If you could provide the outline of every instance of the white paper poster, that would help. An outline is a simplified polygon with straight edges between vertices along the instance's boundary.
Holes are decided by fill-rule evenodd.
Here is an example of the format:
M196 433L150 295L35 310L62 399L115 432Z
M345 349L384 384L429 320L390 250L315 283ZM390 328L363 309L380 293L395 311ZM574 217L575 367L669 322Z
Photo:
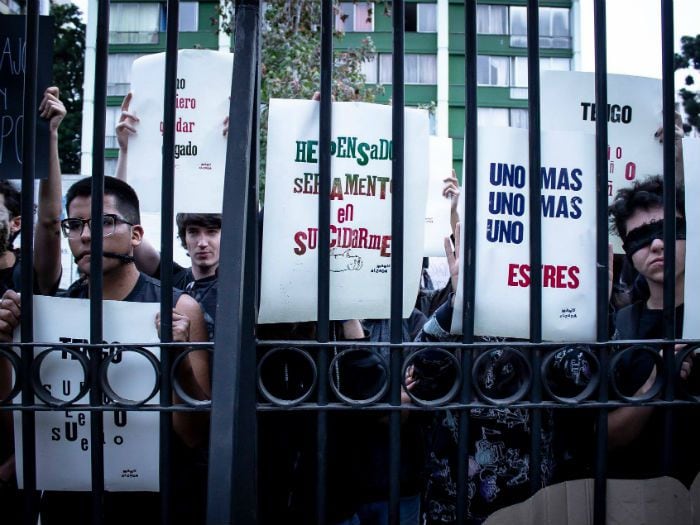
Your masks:
M662 85L659 79L621 75L608 75L608 108L607 112L609 145L608 152L608 195L610 204L618 190L648 176L663 173L662 146L654 135L662 123ZM595 133L597 111L595 107L595 79L593 73L565 71L542 71L541 76L541 125L543 131L567 131ZM623 253L618 236L611 236L616 253Z
M178 52L178 74L176 94L175 179L175 212L221 213L226 150L226 138L223 134L223 121L228 116L232 71L233 55L226 52L187 49ZM165 53L146 55L134 61L131 75L133 96L129 110L141 120L137 125L137 133L130 137L128 148L127 176L140 198L142 212L159 212L161 204L161 164L164 87Z
M386 318L390 316L392 160L391 106L337 101L333 106L332 146L330 285L330 319ZM261 299L258 323L314 321L317 317L319 103L314 101L271 100L269 114L262 258ZM421 271L428 164L428 115L425 110L405 109L404 246L403 315L408 317L415 303Z
M541 157L542 196L541 201L542 225L542 334L545 341L585 341L594 339L596 322L595 247L595 177L594 135L558 132L542 134ZM530 264L528 130L509 128L479 128L478 158L475 335L528 338L530 313ZM453 333L461 333L462 307L462 264L452 324Z
M692 339L700 339L700 297L698 293L700 289L700 209L695 200L700 193L700 181L698 177L700 170L700 138L684 138L683 143L683 158L684 164L685 184L686 245L684 307L683 338Z
M91 491L91 412L72 410L36 412L36 485L39 490ZM112 491L159 491L159 416L157 412L128 412L120 410L104 412L104 471L105 489ZM50 343L89 342L89 300L34 296L34 341ZM114 301L104 301L104 339L110 343L159 343L154 322L160 304ZM146 359L132 352L121 353L121 360L110 365L108 373L108 381L114 391L123 398L134 400L146 399L152 390L156 377L153 369ZM50 390L52 396L65 401L76 396L85 377L79 362L68 353L52 352L41 365L41 380ZM23 487L21 415L14 413L17 483ZM76 401L86 405L89 401L89 393ZM158 359L160 350L156 347L148 347ZM47 347L36 347L35 357ZM148 403L158 403L157 395ZM37 404L44 403L37 397Z
M452 138L429 136L429 176L425 223L425 247L424 256L429 257L445 256L444 245L444 238L451 234L450 215L450 200L441 194L444 187L444 179L452 176Z

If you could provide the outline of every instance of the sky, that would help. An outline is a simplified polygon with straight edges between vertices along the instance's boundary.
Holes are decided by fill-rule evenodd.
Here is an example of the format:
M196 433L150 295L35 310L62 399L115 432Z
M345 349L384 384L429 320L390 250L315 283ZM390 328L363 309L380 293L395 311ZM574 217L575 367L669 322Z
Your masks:
M660 0L607 0L606 4L608 55L608 72L661 78L661 53ZM674 42L676 51L680 51L680 37L684 35L694 36L700 34L700 0L674 0ZM593 71L593 0L581 0L582 70Z

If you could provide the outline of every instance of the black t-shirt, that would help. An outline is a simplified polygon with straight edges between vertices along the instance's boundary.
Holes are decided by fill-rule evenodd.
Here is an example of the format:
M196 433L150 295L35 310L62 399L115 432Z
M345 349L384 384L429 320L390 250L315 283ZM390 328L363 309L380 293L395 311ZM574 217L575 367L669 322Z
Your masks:
M10 267L0 269L0 296L10 289L19 292L21 291L22 279L20 252L19 250L13 250L15 257L15 263ZM36 270L34 270L33 291L36 296L40 294L37 284ZM58 289L60 281L60 278L59 278L47 295L54 295Z
M627 445L610 451L609 476L613 478L643 479L657 477L663 474L662 467L665 421L665 411L655 408L640 435ZM673 416L668 447L672 447L672 462L670 475L678 479L689 487L700 469L700 452L697 445L700 441L700 407L673 407L672 412ZM627 339L662 339L664 335L663 310L650 310L641 302L629 306L625 316L617 315L623 326L618 326L617 337ZM655 362L648 352L637 351L624 354L615 369L615 375L618 386L624 395L633 395L647 380L653 369ZM676 335L680 338L683 320L683 305L676 307ZM683 396L676 388L676 397Z
M134 287L131 291L123 300L129 302L160 302L161 294L161 282L143 273L140 273L137 281ZM88 279L82 279L73 283L66 291L57 295L62 297L77 298L89 298ZM176 304L183 292L179 289L173 287L173 305Z
M203 311L205 323L206 323L208 335L210 341L214 341L214 332L218 291L218 270L214 275L197 280L193 280L186 285L184 291L198 301Z

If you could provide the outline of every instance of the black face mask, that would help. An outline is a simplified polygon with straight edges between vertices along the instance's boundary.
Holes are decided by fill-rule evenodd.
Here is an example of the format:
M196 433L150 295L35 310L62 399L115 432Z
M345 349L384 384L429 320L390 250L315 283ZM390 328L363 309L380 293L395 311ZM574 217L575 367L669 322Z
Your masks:
M632 257L632 255L641 249L650 245L654 240L658 239L663 241L663 219L643 225L628 232L627 237L623 245L623 248L628 257ZM686 222L684 217L676 217L676 240L686 240Z

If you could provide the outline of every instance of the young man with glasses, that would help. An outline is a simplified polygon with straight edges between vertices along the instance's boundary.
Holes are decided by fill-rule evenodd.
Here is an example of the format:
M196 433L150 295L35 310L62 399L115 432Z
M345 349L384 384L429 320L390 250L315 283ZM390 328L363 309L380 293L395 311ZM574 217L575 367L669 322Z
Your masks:
M619 310L616 315L614 339L627 340L664 339L663 309L664 283L664 248L663 236L664 216L663 181L661 177L654 176L619 191L609 211L613 226L622 240L626 256L648 286L649 296ZM664 475L661 460L664 441L664 416L662 411L653 407L621 407L609 413L610 476L630 478L649 478ZM665 444L675 452L669 474L690 485L700 469L700 453L697 444L700 439L700 414L697 407L675 407L673 411L674 419L671 431L671 442ZM655 384L657 373L654 357L650 353L637 350L624 353L614 371L617 384L624 396L645 396ZM674 274L676 337L680 338L682 333L684 304L686 236L683 187L676 187L676 219L675 264ZM691 375L694 356L690 354L679 366L678 385L688 386L694 382L693 390L697 389L698 373ZM685 345L676 345L676 352L684 351Z
M158 281L138 271L134 263L133 252L143 238L137 195L128 183L106 176L104 186L103 215L100 219L103 229L103 299L137 302L160 302L161 287ZM88 298L90 294L91 237L95 223L91 215L91 178L85 178L75 183L68 191L66 197L67 218L61 221L61 229L68 240L71 251L83 277L72 285L62 296L76 298ZM207 341L206 330L199 304L191 297L174 288L173 305L172 341L177 342L190 342ZM89 523L90 517L89 497L82 493L46 493L42 501L42 523L49 525L56 523ZM134 507L139 507L142 517L148 514L153 523L158 523L159 499L156 493L119 493L105 497L105 523L123 523L133 516ZM194 397L205 398L209 396L209 369L207 353L203 351L189 353L180 370L180 383ZM14 329L19 325L21 314L20 296L12 290L7 290L0 303L0 342L11 342ZM175 412L172 426L187 446L195 446L206 434L202 416ZM158 314L154 320L160 332L160 319Z

